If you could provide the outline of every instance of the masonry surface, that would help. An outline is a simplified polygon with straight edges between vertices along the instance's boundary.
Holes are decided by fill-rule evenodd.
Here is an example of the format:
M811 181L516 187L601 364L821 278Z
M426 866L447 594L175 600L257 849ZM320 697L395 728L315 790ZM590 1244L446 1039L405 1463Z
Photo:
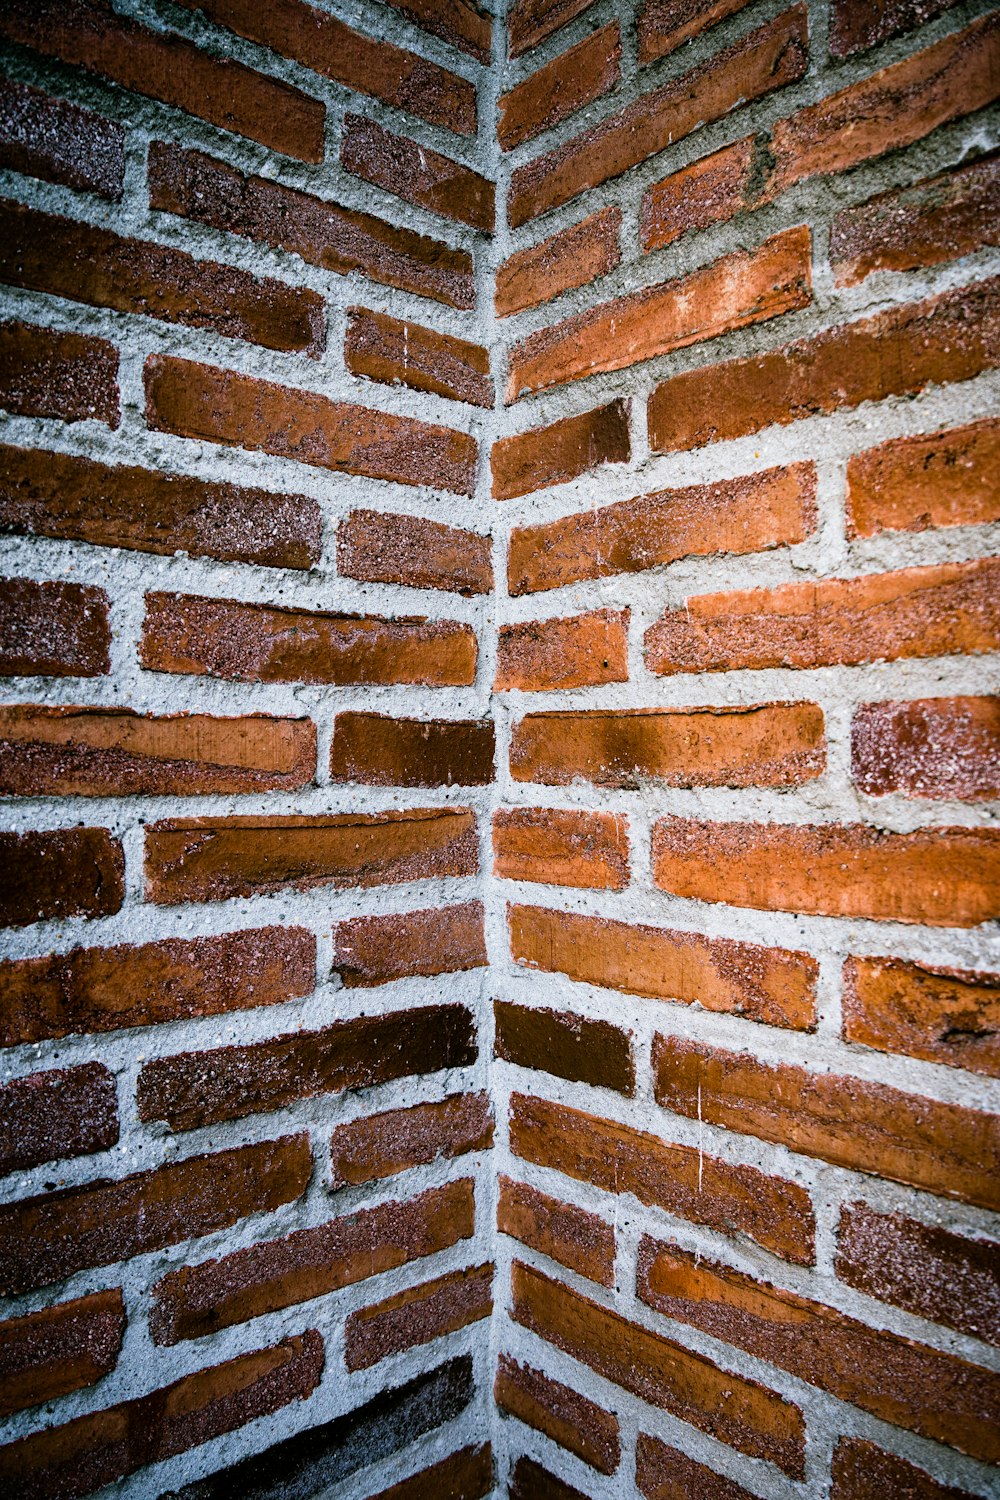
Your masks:
M1000 10L968 0L517 0L493 14L469 0L7 0L0 10L0 1277L0 1488L25 1500L500 1500L959 1500L1000 1496L1000 696L1000 149Z

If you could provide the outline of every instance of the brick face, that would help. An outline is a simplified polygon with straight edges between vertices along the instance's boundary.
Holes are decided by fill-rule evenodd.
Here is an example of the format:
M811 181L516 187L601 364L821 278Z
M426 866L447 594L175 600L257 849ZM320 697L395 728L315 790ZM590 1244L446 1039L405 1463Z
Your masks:
M603 464L624 462L630 455L627 405L620 400L604 407L500 440L493 445L491 459L493 497L498 500L514 499L545 487L571 480Z
M503 878L534 881L547 884L591 888L622 889L629 881L629 845L626 820L614 814L539 808L503 809L493 816L494 873Z
M114 1147L120 1137L115 1077L102 1063L94 1062L67 1069L48 1069L0 1086L0 1175L4 1176L49 1161L65 1160Z
M515 252L497 269L495 303L497 315L502 318L549 301L566 291L586 284L613 270L620 260L618 241L621 225L621 210L613 207L601 211L527 249Z
M390 132L365 116L349 115L345 118L341 149L341 163L347 171L393 194L447 218L484 232L492 232L494 225L494 185L479 174L447 157Z
M500 627L497 648L496 690L540 691L573 688L625 681L629 677L627 656L629 611L603 610L580 616L528 622Z
M587 1019L572 1012L544 1010L497 1000L494 1004L496 1056L524 1068L540 1069L554 1076L631 1095L635 1089L635 1069L630 1035L606 1021Z
M601 29L574 46L500 97L497 133L501 148L510 150L561 122L615 86L620 76L621 44L619 25L615 23Z
M474 595L486 594L492 591L493 575L488 537L420 517L388 514L371 510L355 510L340 523L337 533L337 566L342 575L370 582L381 582Z
M493 1122L487 1094L452 1095L442 1101L393 1110L336 1127L331 1138L331 1185L334 1189L365 1184L428 1162L459 1157L468 1152L488 1150L493 1140Z
M42 582L24 578L0 578L0 672L8 676L100 677L110 671L110 642L109 597L103 589L72 583Z
M481 967L487 963L483 926L483 908L479 902L384 916L359 917L340 923L334 930L335 951L334 970L348 988L377 986L406 976L431 976Z
M845 960L843 979L843 1033L846 1039L884 1052L908 1054L929 1061L998 1077L1000 1068L1000 974L911 963L897 958L853 958Z
M831 1500L876 1500L885 1494L902 1493L915 1500L970 1500L970 1491L937 1483L923 1470L863 1439L843 1438L838 1441L833 1458Z
M120 909L124 899L124 859L121 843L104 828L93 827L23 833L0 833L0 853L3 857L0 881L0 925L19 928L39 921L74 917L97 918L112 915Z
M552 1380L536 1369L521 1364L501 1353L493 1393L499 1407L547 1436L576 1455L600 1473L611 1474L616 1471L620 1458L619 1426L615 1416L559 1382Z
M7 1416L17 1411L95 1384L117 1366L126 1322L122 1294L115 1290L95 1293L0 1323L0 1415Z
M333 781L385 786L487 785L492 781L495 749L494 727L492 721L400 720L377 714L344 713L337 716L331 748L330 770Z
M493 408L494 394L489 375L489 354L482 346L362 308L352 308L350 312L345 344L345 362L352 373L387 385L399 384L481 407Z
M114 202L121 197L124 178L124 131L117 123L61 99L54 98L40 90L5 78L0 86L0 162L6 168L41 179L96 194Z
M613 1229L596 1216L574 1206L563 1203L524 1184L500 1177L497 1217L498 1229L583 1276L605 1286L614 1285L615 1234Z
M106 340L88 335L59 331L20 322L0 323L0 408L11 414L59 419L68 423L96 420L115 430L119 425L120 415L118 376L119 362L118 350Z
M865 704L856 712L852 723L851 750L852 774L860 789L873 797L894 792L924 798L975 798L996 795L1000 787L1000 698L965 697Z
M923 530L934 526L973 525L1000 519L1000 496L993 481L996 462L1000 461L1000 422L987 420L925 437L897 439L855 456L848 465L848 527L850 536L873 536L885 530Z
M367 1368L389 1356L428 1342L488 1317L492 1308L493 1266L485 1266L454 1272L395 1295L376 1305L350 1315L345 1329L345 1361L350 1371Z

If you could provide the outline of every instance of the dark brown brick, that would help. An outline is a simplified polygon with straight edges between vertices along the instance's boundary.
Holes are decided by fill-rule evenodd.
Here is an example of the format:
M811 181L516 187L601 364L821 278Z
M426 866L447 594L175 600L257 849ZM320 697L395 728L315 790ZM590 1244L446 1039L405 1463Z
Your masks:
M508 151L560 123L614 87L619 80L621 69L621 41L618 23L613 23L593 33L539 69L499 98L498 138L502 149Z
M119 1134L116 1081L113 1074L100 1062L92 1062L66 1069L50 1069L25 1076L0 1087L0 1177L47 1162L63 1160L108 1149L117 1143Z
M629 856L628 819L617 814L571 809L535 808L506 808L494 813L493 826L494 874L502 878L587 888L623 890L629 880Z
M966 696L862 704L855 712L851 728L851 766L853 779L862 792L874 797L894 793L926 798L983 798L1000 794L1000 698Z
M639 16L638 26L640 63L647 63L673 52L683 44L692 41L721 21L743 9L748 0L644 0Z
M473 170L408 138L395 135L368 117L349 114L344 119L341 150L341 165L350 173L431 212L487 233L492 232L495 223L494 184Z
M121 908L124 898L124 857L120 841L103 828L72 828L63 830L34 831L21 834L0 832L0 926L21 927L41 920L110 916Z
M630 456L627 403L618 399L607 406L494 442L491 453L492 485L493 498L500 500L516 498L546 487L568 481L608 463L626 462Z
M935 1482L929 1474L895 1455L883 1451L869 1441L855 1438L840 1438L833 1454L831 1500L885 1500L886 1495L904 1500L976 1500L969 1491Z
M899 1053L1000 1078L1000 974L936 966L883 957L851 958L845 960L843 975L843 1033L846 1039L884 1052Z
M519 1241L582 1276L608 1287L614 1287L615 1230L597 1216L501 1175L499 1182L497 1225L499 1231Z
M751 1492L656 1438L640 1432L636 1446L636 1486L647 1500L691 1500L695 1495L700 1500L758 1500Z
M109 597L103 589L74 583L44 582L18 577L0 578L0 674L14 676L57 676L90 677L105 675L110 669L110 640Z
M419 787L450 785L489 785L494 777L495 732L492 720L467 721L398 719L378 714L347 712L337 715L331 746L330 777L335 782L353 782L368 785Z
M954 7L959 0L879 0L879 4L871 4L869 0L833 0L830 9L830 51L835 56L843 56L872 47L895 36L911 30Z
M492 17L472 0L447 0L442 5L441 0L386 0L392 6L418 27L467 53L480 62L488 63L491 55Z
M345 1324L345 1362L350 1372L367 1368L392 1355L428 1342L488 1317L492 1310L493 1265L484 1265L450 1273L392 1296L376 1305L351 1314Z
M494 1472L491 1448L488 1443L478 1448L468 1447L378 1494L373 1500L447 1500L480 1500L493 1492ZM387 0L391 4L397 4L397 0Z
M541 1371L519 1363L506 1354L500 1354L493 1390L494 1398L499 1408L539 1431L577 1456L602 1474L614 1474L620 1461L619 1423L614 1415L568 1387L548 1377Z
M552 1474L533 1460L522 1456L515 1462L511 1475L509 1490L510 1500L589 1500L582 1492ZM584 0L585 5L592 0Z
M404 386L490 409L495 405L488 351L480 345L385 315L354 307L349 309L344 351L346 367L354 374L383 384Z
M538 46L549 36L590 7L594 0L513 0L507 16L508 44L511 57L518 57Z
M94 193L113 201L119 200L123 189L125 132L119 124L62 99L54 98L38 89L6 79L0 80L0 166L50 182Z
M122 1293L109 1289L0 1323L0 1416L46 1403L72 1391L92 1386L113 1370L117 1364L126 1322Z
M452 1095L438 1103L427 1103L368 1116L337 1127L331 1135L331 1189L364 1185L443 1158L452 1160L469 1152L487 1151L493 1143L493 1122L489 1097L486 1093Z
M355 510L341 521L337 531L337 571L343 576L373 582L399 584L415 588L436 589L474 595L491 593L493 585L490 538L418 516L391 514L370 510Z
M106 340L76 333L52 330L17 322L0 323L0 408L16 415L57 418L67 423L95 419L115 429L119 424L118 350Z
M535 1008L497 1000L494 1004L495 1024L495 1052L497 1057L521 1067L540 1070L571 1081L614 1090L630 1097L635 1090L635 1071L630 1034L603 1020L588 1019L571 1012Z
M757 186L766 154L766 137L750 136L728 145L651 185L643 195L640 220L640 239L643 250L648 252L666 247L685 235L728 220L758 203Z
M334 926L335 957L332 970L347 988L371 987L409 976L431 976L486 966L483 906L477 901L462 904L386 915L354 918Z
M619 235L622 221L621 208L613 206L602 210L533 246L517 252L508 258L496 271L495 308L499 318L548 302L563 292L588 284L614 269L620 261Z
M974 525L1000 520L1000 487L995 480L1000 464L1000 421L990 419L926 436L896 439L851 458L848 464L847 528L849 537L878 535L883 530L923 530L935 526Z

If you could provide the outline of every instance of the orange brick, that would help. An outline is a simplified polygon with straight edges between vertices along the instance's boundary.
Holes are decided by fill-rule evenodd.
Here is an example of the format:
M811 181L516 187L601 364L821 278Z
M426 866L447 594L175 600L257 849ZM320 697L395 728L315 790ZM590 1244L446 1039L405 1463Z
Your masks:
M331 745L330 768L332 781L387 786L489 785L494 779L495 732L492 720L436 720L396 719L376 714L345 712L336 717Z
M1000 489L995 481L1000 461L1000 421L989 419L963 427L920 437L896 439L851 458L848 465L848 532L851 537L873 536L884 530L922 530L935 526L974 525L1000 520Z
M401 385L490 409L495 405L488 351L479 345L414 324L354 306L348 310L348 323L344 348L345 362L351 373L388 385Z
M7 676L101 677L109 672L111 632L108 595L104 589L81 584L40 581L21 577L0 578L0 674Z
M350 173L412 203L452 220L488 233L493 231L495 218L495 185L475 171L406 137L393 134L376 122L364 116L349 114L344 117L341 148L341 165Z
M118 1289L99 1292L0 1322L0 1415L7 1416L17 1411L51 1401L70 1392L94 1385L116 1367L127 1320L122 1295Z
M599 889L623 889L629 880L629 846L626 819L617 814L544 808L508 808L495 812L493 822L494 875L507 879L535 881L547 884Z
M560 1201L529 1186L500 1175L496 1225L500 1231L587 1278L607 1287L614 1287L615 1229L593 1214Z
M517 252L496 269L495 305L497 316L503 318L522 310L548 302L565 291L585 285L614 269L620 262L619 236L622 220L621 209L613 206L601 210L578 223L553 235L536 245Z
M497 501L517 498L537 490L574 479L605 464L628 461L631 453L627 402L618 400L603 407L494 442L491 452L492 494Z
M1000 1078L1000 974L936 966L883 957L845 959L843 974L843 1033L846 1040L889 1053L899 1053Z
M481 1500L492 1493L494 1488L494 1470L491 1447L488 1443L478 1448L467 1447L411 1477L380 1492L372 1500L441 1500L445 1496L450 1500ZM389 4L398 5L398 0L388 0Z
M756 137L750 136L729 145L651 185L643 195L640 220L641 247L647 252L665 247L689 232L701 230L730 219L745 209L756 206L758 182L766 146Z
M367 1184L442 1158L451 1160L468 1152L488 1150L493 1143L493 1122L489 1097L484 1093L451 1096L438 1103L427 1103L368 1116L337 1127L330 1138L332 1189Z
M540 691L575 688L628 680L628 628L630 611L604 609L577 616L525 622L501 626L498 635L495 690Z
M435 909L354 918L337 924L334 929L335 954L333 971L347 988L376 986L407 976L430 976L482 967L487 963L485 944L483 906L477 901Z
M621 1455L618 1422L614 1415L561 1383L549 1378L541 1371L519 1363L509 1356L501 1353L493 1389L494 1398L499 1408L545 1435L603 1474L612 1474L617 1470Z
M690 1500L694 1495L700 1500L758 1500L751 1492L655 1438L640 1432L636 1443L636 1485L645 1500Z
M514 0L507 15L508 43L511 57L517 57L538 46L550 35L568 23L592 4L594 0Z
M502 149L508 151L561 122L614 87L619 80L621 68L621 41L618 23L613 23L593 33L539 69L499 98L497 135Z
M490 16L482 11L474 0L454 0L443 6L436 0L386 0L392 6L420 28L467 53L481 62L489 63L491 51L492 22Z
M372 510L354 510L340 522L337 532L337 568L340 575L368 582L384 582L419 588L452 591L467 595L489 594L494 588L490 538L417 516L388 514Z
M674 51L683 44L693 40L727 17L743 9L748 0L696 0L695 5L689 0L645 0L640 11L638 25L640 63L647 63Z
M851 766L854 782L868 796L878 796L895 793L924 798L983 798L1000 794L1000 698L966 696L863 704L854 714L851 732Z

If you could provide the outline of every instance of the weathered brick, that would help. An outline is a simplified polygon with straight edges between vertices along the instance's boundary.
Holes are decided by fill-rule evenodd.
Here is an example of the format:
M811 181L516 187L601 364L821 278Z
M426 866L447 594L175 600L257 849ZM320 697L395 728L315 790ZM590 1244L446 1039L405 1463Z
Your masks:
M333 930L335 950L333 971L347 988L371 987L409 976L431 976L486 966L483 906L478 901L463 904L377 916L354 918L337 924Z
M498 634L495 690L542 691L583 687L628 680L628 630L630 610L603 609L580 615L502 625Z
M645 634L647 666L659 674L790 667L801 668L988 652L1000 645L1000 561L986 559L804 583L788 583L775 588L693 596L682 609L669 610Z
M470 595L488 594L494 589L490 538L422 517L357 509L342 519L337 530L337 568L340 575L365 581L399 584L415 588L436 589Z
M630 994L700 1006L709 1011L729 1012L774 1025L811 1031L815 1020L815 990L818 966L808 954L675 930L643 926L601 917L515 905L508 908L511 954L519 965L548 972L562 973L579 982L603 986Z
M566 786L582 778L596 785L635 791L651 779L675 786L720 785L724 786L795 785L816 778L826 767L824 715L815 703L792 703L681 710L573 711L527 714L514 726L510 751L511 773L515 780Z
M375 121L360 115L347 114L344 119L340 160L346 171L416 205L439 215L488 233L493 231L495 219L494 184L470 168L405 137L393 134Z
M640 63L647 63L674 51L683 44L696 38L725 18L743 9L748 0L688 0L645 0L638 18L639 57Z
M74 455L0 446L0 531L23 535L41 535L164 555L186 552L193 556L307 570L319 562L322 548L322 519L319 504L312 498L129 466L116 466Z
M981 1459L995 1462L1000 1451L1000 1438L994 1420L1000 1393L1000 1374L885 1331L874 1330L836 1310L776 1287L758 1276L750 1276L645 1236L640 1248L636 1294L656 1310L744 1350L888 1422L948 1444Z
M621 815L573 809L530 808L503 808L493 815L494 874L502 878L586 888L623 889L629 880L629 847L627 819Z
M684 235L730 219L745 209L755 205L766 146L762 138L751 136L735 142L673 173L648 187L643 195L640 219L640 239L643 250L647 252L666 247Z
M30 1168L45 1162L63 1160L107 1149L118 1143L119 1131L116 1082L113 1074L100 1062L92 1062L66 1069L51 1069L24 1076L0 1087L0 1175Z
M555 1076L597 1087L607 1088L631 1096L635 1089L635 1071L630 1034L603 1020L588 1019L571 1012L524 1006L495 1000L495 1056L524 1068L539 1069Z
M152 429L294 460L319 468L412 485L427 485L462 495L473 494L477 453L477 441L470 435L410 418L330 399L314 392L282 386L242 374L165 355L150 355L145 364L146 421Z
M690 1500L694 1495L700 1500L757 1500L751 1492L656 1438L640 1432L636 1444L636 1486L647 1500Z
M350 1314L345 1323L345 1363L350 1372L367 1368L392 1355L428 1342L488 1317L492 1310L493 1265L484 1265L450 1273L392 1296L378 1304Z
M523 1456L515 1462L510 1476L509 1493L510 1500L589 1500L581 1491L555 1476L533 1460ZM584 0L588 5L592 0Z
M95 419L115 429L119 424L118 350L108 341L87 335L47 329L19 322L0 323L0 408L14 415L57 418L67 423Z
M339 1021L319 1031L297 1031L263 1041L153 1059L141 1069L137 1087L137 1104L140 1120L164 1120L172 1130L182 1131L282 1108L298 1100L341 1091L371 1088L396 1079L471 1065L477 1054L471 1015L463 1006L433 1006Z
M829 49L834 56L843 56L872 47L881 42L911 30L954 7L959 0L880 0L876 6L865 0L831 0ZM857 1444L861 1448L872 1447L868 1444Z
M451 1095L440 1102L421 1104L364 1117L337 1127L330 1138L331 1189L364 1185L440 1159L453 1159L470 1152L489 1150L493 1141L493 1122L489 1096L484 1093Z
M701 127L725 116L729 111L802 77L809 62L806 7L798 4L692 70L645 94L614 116L515 171L512 178L508 209L511 226L516 227L619 175Z
M123 189L125 132L119 124L63 99L54 98L37 89L5 78L0 84L0 166L47 181L90 192L113 201L119 200Z
M804 1421L798 1408L754 1380L722 1370L705 1357L625 1319L517 1261L512 1268L512 1319L612 1382L660 1409L750 1456L768 1460L796 1479L804 1473Z
M118 235L110 230L0 200L0 282L71 300L197 328L285 352L319 356L325 344L325 306L320 294L270 278L259 278L230 265L198 259L178 249Z
M509 1356L501 1353L493 1388L494 1398L499 1408L539 1431L577 1456L600 1473L612 1474L617 1470L621 1455L618 1421L614 1415L561 1383L549 1378L540 1370L517 1362Z
M74 583L45 582L19 577L0 578L0 675L93 677L104 675L110 670L110 640L109 597L103 589Z
M801 463L731 479L658 492L511 531L508 566L508 588L515 595L547 590L584 580L643 571L687 557L729 552L744 554L802 541L814 532L816 523L816 471L813 463Z
M896 439L851 458L848 465L847 524L849 537L876 535L883 530L923 530L933 526L972 525L1000 520L1000 489L995 481L1000 461L1000 420L986 420L928 436Z
M1000 974L936 966L887 957L845 959L843 977L843 1032L845 1039L884 1052L899 1053L1000 1078Z
M8 0L0 17L0 37L25 45L44 55L75 66L143 96L176 107L217 126L304 161L317 162L323 159L324 105L297 89L226 58L211 56L175 33L150 29L113 11L108 0L75 0L71 8L60 0ZM208 0L198 0L203 9Z
M675 818L654 824L652 847L654 884L681 897L736 906L843 917L859 917L936 926L973 927L1000 916L1000 830L953 827L899 834L862 824L789 825L724 823Z
M62 1280L79 1270L112 1264L230 1226L248 1215L266 1213L299 1197L307 1187L314 1170L308 1135L303 1134L178 1161L115 1181L105 1180L51 1192L0 1208L0 1285L4 1294L16 1294Z
M474 1228L474 1198L471 1178L426 1191L408 1202L386 1202L293 1234L282 1240L269 1241L169 1273L153 1286L150 1331L155 1342L162 1345L203 1337L222 1329L317 1297L441 1251L471 1236Z
M554 1198L529 1186L500 1175L496 1225L499 1230L581 1275L604 1286L614 1287L615 1230L598 1216ZM603 1472L613 1472L617 1462L617 1453L616 1462Z
M283 608L234 600L165 593L149 593L139 654L142 665L156 671L212 676L244 682L369 683L417 683L429 686L469 686L475 679L477 644L472 626L451 621L411 617L389 619Z
M348 308L348 322L344 347L345 364L352 373L387 385L400 385L489 409L493 408L494 396L488 351L480 345L429 329L421 325L357 307Z
M515 1094L511 1098L510 1141L513 1154L615 1195L631 1195L646 1207L660 1208L726 1235L744 1235L793 1263L811 1266L814 1260L815 1221L808 1192L796 1183L767 1175L754 1167L728 1163L694 1147L665 1142L659 1134L651 1134L548 1101Z
M874 271L907 271L962 257L979 249L1000 244L1000 155L993 155L904 188L883 193L859 205L839 211L830 228L830 258L837 285L855 285Z
M621 208L610 206L532 246L516 252L496 269L495 310L499 318L548 302L563 292L588 284L614 269L620 262L619 236L622 220Z
M479 8L475 0L448 0L444 5L438 0L386 0L389 4L420 28L462 50L483 63L489 63L491 53L492 21L490 15Z
M777 1143L846 1168L901 1182L925 1191L995 1209L1000 1201L1000 1181L993 1165L1000 1140L1000 1123L996 1116L902 1092L884 1084L831 1073L814 1073L794 1065L764 1063L747 1055L727 1052L678 1038L655 1037L653 1059L655 1097L661 1105L686 1116Z
M228 164L197 151L155 141L150 144L148 173L151 208L186 217L295 254L308 263L341 275L356 271L376 281L464 309L475 305L472 255L364 212L355 211L266 178L241 174Z
M833 1453L831 1500L882 1500L888 1495L903 1497L907 1500L975 1500L969 1491L940 1484L924 1471L894 1455L883 1451L867 1440L855 1438L840 1438Z
M444 1495L449 1500L480 1500L494 1491L494 1472L491 1446L487 1443L478 1448L466 1447L443 1460L374 1496L372 1500L441 1500ZM391 4L396 4L398 0L387 0Z
M879 1214L863 1203L851 1203L841 1210L835 1267L838 1278L865 1294L993 1344L1000 1344L1000 1246L994 1241L974 1239L897 1214Z
M126 1323L122 1293L116 1289L98 1292L0 1323L0 1415L5 1416L22 1409L46 1403L72 1391L91 1386L116 1368Z
M21 927L42 920L109 916L120 910L124 899L124 857L121 843L104 828L76 827L60 830L0 833L0 926Z
M618 400L603 407L493 442L491 453L492 493L497 501L517 498L537 490L574 479L607 463L625 462L631 457L627 402Z
M299 926L274 926L193 939L168 939L134 947L74 948L69 953L0 962L0 1046L19 1045L76 1033L100 1033L283 1003L309 995L315 984L316 940L312 933Z
M473 875L478 871L478 840L475 815L465 808L437 808L373 814L348 813L328 816L245 816L167 820L146 825L144 866L146 899L163 904L214 901L330 886L358 889L417 880Z
M253 0L177 0L188 9L198 10L244 37L352 89L463 135L476 134L476 86L417 54L358 32L330 13L298 0L273 0L263 9Z
M75 1500L150 1465L186 1451L309 1396L319 1383L325 1359L323 1339L317 1331L309 1330L270 1347L240 1355L222 1364L184 1376L167 1387L17 1440L0 1449L0 1482L25 1500L40 1500L53 1495Z
M619 24L615 22L593 33L539 69L499 98L497 132L501 149L508 151L560 123L613 88L621 77L621 41Z
M618 298L531 334L511 349L505 399L508 404L525 395L601 373L618 370L807 307L811 301L811 234L807 225L781 231L753 251L739 249L687 275Z
M487 785L493 781L495 732L492 720L434 720L398 719L379 714L345 712L336 717L331 745L330 771L333 782L353 782L368 785L398 786Z
M851 728L851 768L854 781L866 795L879 796L895 792L923 798L976 798L1000 794L1000 697L958 697L863 704L854 714Z
M316 729L310 719L282 719L257 714L240 718L218 718L205 714L143 715L131 709L13 705L0 708L0 794L20 796L39 795L119 796L131 794L177 795L301 788L315 775Z

